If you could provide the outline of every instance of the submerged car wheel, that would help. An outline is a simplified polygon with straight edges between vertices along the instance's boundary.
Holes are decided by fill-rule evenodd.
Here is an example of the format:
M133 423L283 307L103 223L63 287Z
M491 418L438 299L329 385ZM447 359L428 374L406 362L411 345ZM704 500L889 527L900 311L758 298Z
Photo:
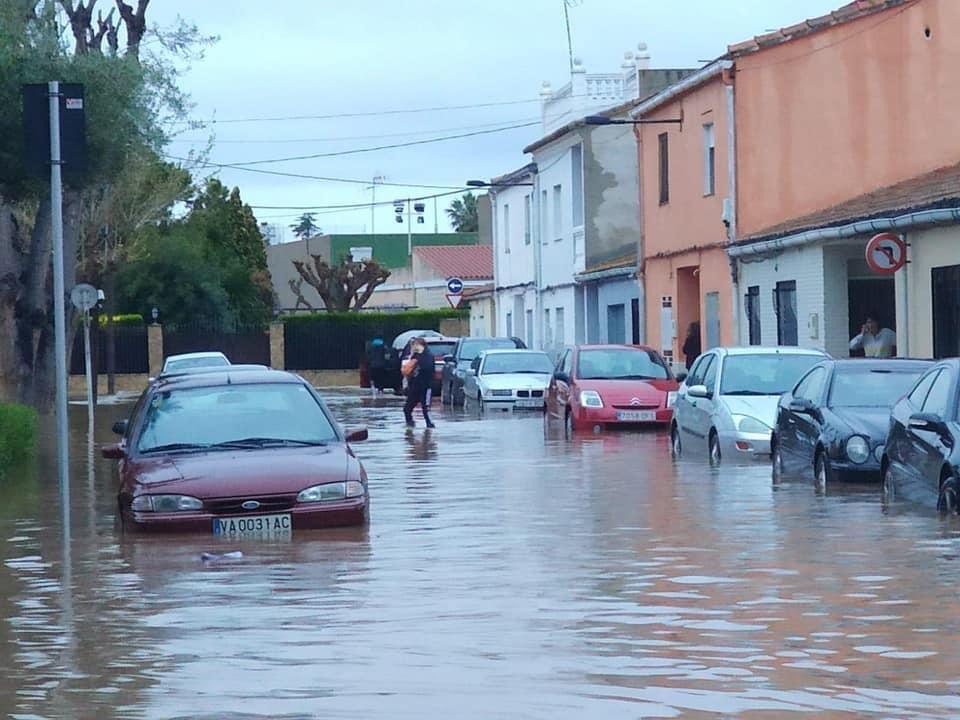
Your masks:
M777 482L781 481L784 475L783 462L780 448L778 443L775 443L772 452L772 468L773 480Z
M721 450L718 436L716 431L712 431L709 437L709 459L711 466L715 467L720 465L722 458Z
M674 459L678 459L681 455L682 451L682 444L678 426L674 424L671 429L671 454Z
M941 514L952 515L956 515L960 510L960 483L957 478L952 475L948 475L942 481L940 485L938 504L938 510Z
M889 461L884 457L881 464L881 500L883 504L887 504L891 502L895 499L895 494L894 481L891 474Z
M823 492L832 481L832 470L830 466L830 462L825 451L822 450L817 453L815 462L814 475L815 487L817 491Z
M568 407L565 411L564 420L565 432L566 438L572 438L575 431L572 411Z

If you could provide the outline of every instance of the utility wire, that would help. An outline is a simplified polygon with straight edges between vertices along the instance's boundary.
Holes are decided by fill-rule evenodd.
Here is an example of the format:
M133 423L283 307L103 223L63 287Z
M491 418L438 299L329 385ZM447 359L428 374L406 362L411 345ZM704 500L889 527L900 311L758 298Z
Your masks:
M322 210L335 210L368 209L372 207L391 206L396 205L396 200L373 203L364 203L333 205L289 206L249 205L252 209L279 210L297 210L301 211ZM462 188L451 191L409 198L404 198L398 201L405 203L410 202L415 202L456 195L472 190L471 188Z

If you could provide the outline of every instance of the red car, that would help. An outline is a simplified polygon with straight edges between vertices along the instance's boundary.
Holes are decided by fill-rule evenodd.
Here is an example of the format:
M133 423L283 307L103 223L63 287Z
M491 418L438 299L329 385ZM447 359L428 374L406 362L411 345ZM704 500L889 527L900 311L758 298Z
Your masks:
M304 529L367 523L369 502L366 472L348 443L367 439L366 428L345 433L333 418L319 395L305 380L293 374L265 369L236 372L227 367L220 371L158 380L142 394L129 420L115 423L114 432L123 436L121 442L102 448L104 458L119 460L119 511L125 528L202 532L215 535L273 537Z
M565 350L558 363L556 371L548 389L546 402L548 419L563 421L570 431L621 424L643 425L648 424L669 425L673 415L673 406L679 385L665 361L658 352L649 347L632 345L583 345Z

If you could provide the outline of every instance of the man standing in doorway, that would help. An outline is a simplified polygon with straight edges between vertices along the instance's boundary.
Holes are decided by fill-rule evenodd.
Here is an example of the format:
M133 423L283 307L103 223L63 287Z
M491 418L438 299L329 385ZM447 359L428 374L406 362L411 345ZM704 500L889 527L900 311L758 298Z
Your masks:
M888 328L881 328L874 315L869 315L862 327L860 334L853 338L849 343L850 350L863 350L865 357L878 358L888 358L896 356L896 335L894 331Z

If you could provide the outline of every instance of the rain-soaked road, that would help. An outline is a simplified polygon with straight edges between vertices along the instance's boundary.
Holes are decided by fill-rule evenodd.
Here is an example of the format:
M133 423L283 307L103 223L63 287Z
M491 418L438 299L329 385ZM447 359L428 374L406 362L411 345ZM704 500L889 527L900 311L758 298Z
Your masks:
M591 436L568 443L561 435L545 436L541 419L438 414L438 430L405 432L396 399L373 401L357 392L329 396L343 423L370 425L371 441L356 446L371 476L372 518L369 529L295 535L291 544L217 544L212 537L122 538L114 527L114 474L87 444L84 408L75 406L70 544L64 545L55 476L46 461L1 483L0 532L0 710L15 718L321 717L326 718L551 718L754 717L960 717L960 524L907 505L884 509L872 487L833 488L823 497L802 481L773 486L767 467L709 469L692 461L672 464L665 436L649 433ZM109 426L127 407L100 407L95 443L110 441ZM243 550L240 561L204 566L198 556L216 548Z

